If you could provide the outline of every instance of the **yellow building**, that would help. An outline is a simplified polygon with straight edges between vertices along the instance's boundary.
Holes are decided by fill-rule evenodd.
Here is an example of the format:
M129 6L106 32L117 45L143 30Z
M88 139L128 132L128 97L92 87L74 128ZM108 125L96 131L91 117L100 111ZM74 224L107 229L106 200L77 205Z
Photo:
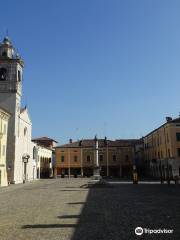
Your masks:
M6 186L8 185L7 176L6 162L6 158L7 140L7 136L8 122L10 115L6 111L1 108L0 109L0 187L2 186Z
M79 176L93 176L93 171L95 164L96 159L95 154L95 143L94 139L85 139L83 140L74 142L70 141L70 143L56 147L55 156L56 154L56 164L57 174L62 176L66 175ZM132 173L132 170L135 158L135 145L140 143L142 141L134 139L128 140L117 140L113 141L105 139L98 139L99 147L98 155L99 157L99 163L101 171L101 176L124 177L130 177Z
M161 177L164 179L171 179L175 177L176 176L180 176L180 117L173 119L169 117L167 117L165 123L145 136L144 139L144 153L146 164L150 169L150 172L152 176L157 177Z

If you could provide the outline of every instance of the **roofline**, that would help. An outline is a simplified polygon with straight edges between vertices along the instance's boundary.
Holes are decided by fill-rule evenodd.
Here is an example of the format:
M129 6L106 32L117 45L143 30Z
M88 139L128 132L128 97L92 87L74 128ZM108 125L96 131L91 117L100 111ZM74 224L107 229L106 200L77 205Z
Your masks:
M47 147L43 145L36 143L35 147L36 146L40 146L42 148L47 149L53 151L53 149L49 147Z
M136 141L139 142L137 141L142 141L142 139L125 139L109 140L107 138L107 147L108 146L108 142L110 142L111 146L108 147L124 147L132 146ZM76 141L74 142L61 145L54 147L57 148L92 148L93 146L94 145L90 145L86 146L86 144L84 145L83 146L83 141L93 141L93 139L84 139L82 140ZM118 142L116 141L126 141L127 143L127 145L120 145L118 146L118 143L116 143L113 145L114 142ZM80 146L70 146L75 143L77 144L81 141L82 141L82 145ZM99 146L99 148L105 148L106 146ZM104 139L99 139L100 141L104 141ZM131 141L133 142L130 142Z
M164 123L165 124L160 125L160 126L149 133L143 137L143 138L147 137L161 128L170 123L175 123L173 122L179 119L180 121L180 117L179 117L177 118L176 118Z
M75 146L71 147L66 146L66 147L61 146L57 146L53 148L57 149L55 148L62 148L60 149L66 148L66 149L70 148L74 149L72 148L80 148L78 149L83 148L91 148L94 146L79 146L73 147ZM130 145L126 145L116 146L114 145L108 147L112 148L110 147L117 147L115 148L120 147L129 147L133 145L128 144ZM105 146L99 146L98 149L103 148L105 148L109 145Z
M59 143L57 141L51 138L46 137L44 137L49 139L43 139L45 140L42 139L43 137L39 138L34 138L30 141L38 141L43 140L41 141L47 141L51 140L57 143Z

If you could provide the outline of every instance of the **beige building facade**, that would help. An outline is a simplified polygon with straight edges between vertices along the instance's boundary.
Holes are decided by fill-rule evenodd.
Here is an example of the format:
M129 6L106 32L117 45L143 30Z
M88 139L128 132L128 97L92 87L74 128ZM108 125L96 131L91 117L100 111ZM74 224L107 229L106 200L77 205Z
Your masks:
M6 112L6 111L1 108L0 109L0 187L5 186L9 185L8 184L7 174L6 159L7 139L8 127L8 123L10 115L10 114Z
M85 139L80 141L74 142L56 147L56 163L57 175L78 176L92 176L95 165L96 158L95 153L95 143L94 139ZM105 139L99 139L98 141L99 145L98 156L101 173L102 176L113 177L127 177L131 176L135 157L135 151L134 153L135 146L140 140L117 140L113 141Z
M151 175L155 177L160 177L166 179L173 178L177 176L180 176L180 117L173 119L169 117L167 117L165 123L158 128L154 130L148 134L144 137L144 155L146 164L149 168Z

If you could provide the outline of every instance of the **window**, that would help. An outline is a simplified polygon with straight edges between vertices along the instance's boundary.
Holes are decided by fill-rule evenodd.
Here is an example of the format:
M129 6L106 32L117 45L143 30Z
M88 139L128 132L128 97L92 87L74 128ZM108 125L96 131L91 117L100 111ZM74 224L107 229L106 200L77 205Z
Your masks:
M90 155L87 155L87 162L91 162L89 161L91 160Z
M177 148L177 154L179 158L180 156L180 148Z
M158 151L158 159L160 159L160 153Z
M36 147L34 145L33 152L33 159L36 159Z
M2 55L3 57L7 57L7 52L5 51L1 53L3 54Z
M0 81L2 81L6 80L7 72L8 71L4 68L0 68Z
M20 83L21 79L21 73L19 69L18 71L18 80Z
M168 149L168 157L170 157L170 149Z
M74 156L74 162L77 162L78 158L77 156Z
M64 162L64 158L65 159L63 154L61 157L61 162Z
M113 161L116 161L116 155L113 155Z
M25 127L24 130L24 136L26 136L27 132L27 127Z
M102 153L99 157L100 161L103 161L103 156Z
M180 141L180 132L177 132L176 135L176 140L179 141Z

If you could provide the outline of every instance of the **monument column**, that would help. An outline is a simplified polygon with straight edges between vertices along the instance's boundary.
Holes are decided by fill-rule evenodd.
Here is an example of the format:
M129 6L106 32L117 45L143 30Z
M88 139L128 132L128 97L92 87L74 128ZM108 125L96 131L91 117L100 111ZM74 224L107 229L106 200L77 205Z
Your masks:
M100 174L99 159L99 155L98 157L99 153L98 154L99 150L99 145L98 140L96 135L94 139L95 143L95 162L93 172L93 178L96 180L100 180L101 178Z

